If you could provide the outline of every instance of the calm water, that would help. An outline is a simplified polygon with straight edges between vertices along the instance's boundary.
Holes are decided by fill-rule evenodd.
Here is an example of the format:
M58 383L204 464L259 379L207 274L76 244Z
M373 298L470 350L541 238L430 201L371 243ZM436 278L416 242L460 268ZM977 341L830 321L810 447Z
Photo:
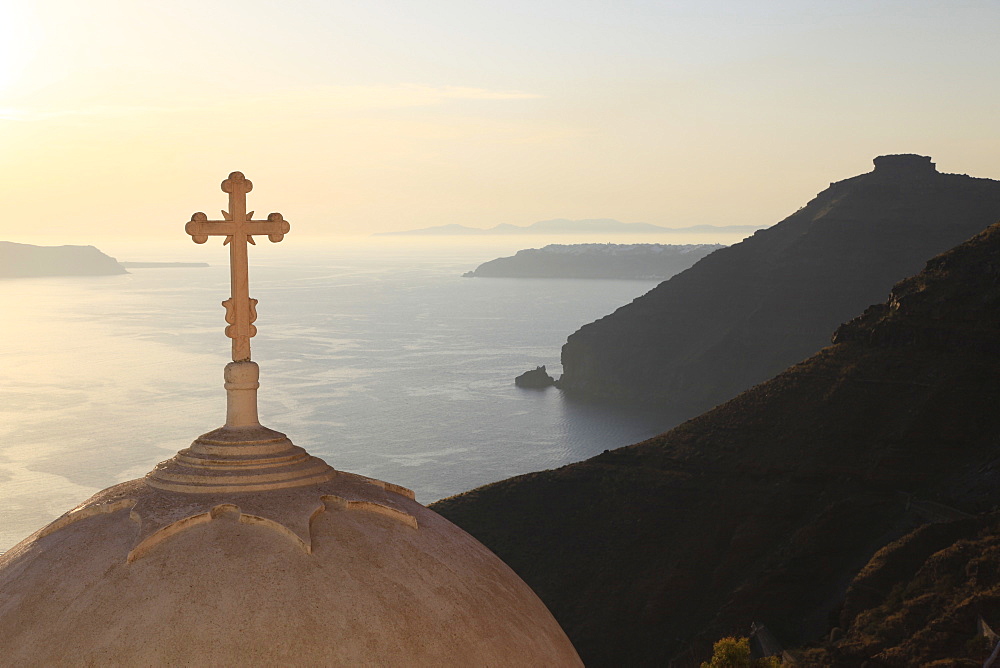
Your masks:
M462 279L459 274L510 249L412 248L401 243L342 245L289 244L251 247L251 295L260 300L253 357L261 366L260 412L262 424L278 430L338 468L408 486L423 503L517 474L559 466L657 434L677 422L669 416L577 404L554 390L522 390L512 385L514 375L542 363L558 376L559 349L569 333L651 289L653 282L502 279ZM165 249L109 248L122 260L202 260L213 265L204 269L135 269L126 276L0 280L0 551L101 489L140 476L206 431L222 425L226 406L221 373L229 354L220 301L229 295L225 249L190 245Z

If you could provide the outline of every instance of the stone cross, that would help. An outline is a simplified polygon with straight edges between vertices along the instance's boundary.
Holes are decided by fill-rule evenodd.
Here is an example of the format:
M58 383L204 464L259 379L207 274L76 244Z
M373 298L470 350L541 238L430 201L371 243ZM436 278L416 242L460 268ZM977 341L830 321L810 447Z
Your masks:
M226 335L232 339L232 361L237 362L249 361L251 357L250 340L257 332L253 323L256 319L256 300L249 297L247 243L254 244L253 236L266 234L272 242L280 242L285 234L289 232L290 226L280 213L270 213L266 220L251 220L253 212L246 212L246 194L252 190L252 183L240 172L233 172L221 185L222 190L229 194L229 211L221 211L225 221L208 220L206 214L200 212L194 213L184 229L197 244L205 243L209 236L226 236L224 244L230 244L231 298L221 303L226 309Z

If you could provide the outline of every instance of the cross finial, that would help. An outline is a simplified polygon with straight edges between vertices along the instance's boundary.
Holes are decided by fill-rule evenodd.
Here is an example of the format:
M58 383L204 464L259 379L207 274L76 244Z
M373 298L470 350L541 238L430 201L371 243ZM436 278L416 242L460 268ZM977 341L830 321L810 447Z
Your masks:
M229 211L222 211L224 220L209 220L203 212L194 213L184 228L196 244L205 243L209 236L226 236L224 244L230 244L231 298L221 303L226 307L226 335L232 339L232 358L235 363L251 360L250 339L257 333L253 323L256 319L256 300L249 297L247 243L254 244L253 236L266 234L272 242L280 242L291 227L280 213L270 213L266 220L252 220L253 211L246 212L246 194L252 190L252 183L241 172L233 172L221 184L222 190L229 194Z

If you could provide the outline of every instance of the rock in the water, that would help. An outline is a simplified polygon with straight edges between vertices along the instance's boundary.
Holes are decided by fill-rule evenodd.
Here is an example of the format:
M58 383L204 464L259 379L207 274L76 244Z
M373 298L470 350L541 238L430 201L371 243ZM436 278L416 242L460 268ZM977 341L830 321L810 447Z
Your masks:
M530 388L545 388L555 384L554 379L548 374L544 365L528 371L520 375L515 378L515 385L519 387Z

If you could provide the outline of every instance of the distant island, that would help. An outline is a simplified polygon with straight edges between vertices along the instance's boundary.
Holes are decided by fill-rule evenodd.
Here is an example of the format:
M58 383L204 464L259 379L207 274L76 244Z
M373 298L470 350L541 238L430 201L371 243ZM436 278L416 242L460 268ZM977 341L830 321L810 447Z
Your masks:
M587 219L581 220L554 219L537 222L526 226L502 224L489 228L476 228L458 224L452 224L405 231L376 233L371 236L426 236L513 235L536 234L543 235L566 234L613 233L624 234L703 233L711 232L724 233L744 233L749 234L763 227L754 225L737 225L727 226L697 225L679 228L671 228L645 223L625 223L612 219Z
M44 277L49 276L90 276L124 274L129 273L116 260L92 246L65 245L61 246L42 246L0 241L0 278Z
M133 268L203 268L211 266L207 263L203 262L152 262L122 261L118 263L126 269Z
M719 244L694 244L682 245L648 244L551 244L539 249L526 249L518 251L514 256L498 258L482 264L473 271L465 273L464 277L566 278L583 279L631 279L664 280L690 267L707 255L726 246Z

